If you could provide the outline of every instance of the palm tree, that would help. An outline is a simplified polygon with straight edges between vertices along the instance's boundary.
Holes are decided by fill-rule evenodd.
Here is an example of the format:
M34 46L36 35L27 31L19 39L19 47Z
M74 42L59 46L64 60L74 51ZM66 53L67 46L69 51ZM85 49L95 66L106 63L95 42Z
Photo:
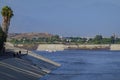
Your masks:
M1 42L0 47L0 53L2 51L3 54L5 50L4 43L5 42L6 42L8 31L10 25L10 21L13 16L14 16L13 12L11 8L7 6L4 6L2 9L1 14L3 18L2 21L2 26L1 24L3 35L2 33L2 38L0 44Z
M10 21L13 16L14 16L13 12L11 8L7 6L4 6L2 9L1 13L3 18L2 21L2 29L6 36L7 36L9 27L10 25Z

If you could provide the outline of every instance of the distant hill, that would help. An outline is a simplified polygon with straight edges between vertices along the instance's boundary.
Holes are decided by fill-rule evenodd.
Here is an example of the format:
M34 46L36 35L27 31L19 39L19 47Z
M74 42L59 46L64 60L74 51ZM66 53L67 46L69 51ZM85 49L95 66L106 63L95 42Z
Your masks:
M47 33L35 33L31 32L33 33L10 33L8 34L8 38L20 39L25 38L30 39L37 38L41 38L39 37L44 38L42 37L47 38L54 36L54 35Z

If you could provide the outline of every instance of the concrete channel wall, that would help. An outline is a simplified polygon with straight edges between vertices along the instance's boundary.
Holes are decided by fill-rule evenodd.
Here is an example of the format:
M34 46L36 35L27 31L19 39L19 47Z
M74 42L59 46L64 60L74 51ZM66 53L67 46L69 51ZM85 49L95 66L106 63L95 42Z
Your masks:
M61 44L40 44L37 49L39 51L61 51L65 49L65 45Z
M110 50L120 50L120 44L113 44L110 46Z
M27 50L14 47L8 44L6 44L5 47L7 52L6 54L10 53L9 54L15 53L15 54L19 51L21 51L21 54L18 54L22 56L16 57L18 56L14 57L16 56L9 58L5 58L4 60L4 56L0 58L1 59L0 64L0 80L37 80L41 78L49 73L53 70L61 66L62 65L58 63L53 61L38 54L31 51L27 51Z
M97 44L93 45L95 44L91 45L92 44L88 45L84 44L83 45L79 45L75 44L77 45L73 45L67 44L69 45L59 44L39 44L38 48L36 49L39 51L61 51L67 49L90 49L88 50L97 49L95 50L101 49L114 50L120 50L120 44L110 44L112 45L108 44L99 44L95 45Z

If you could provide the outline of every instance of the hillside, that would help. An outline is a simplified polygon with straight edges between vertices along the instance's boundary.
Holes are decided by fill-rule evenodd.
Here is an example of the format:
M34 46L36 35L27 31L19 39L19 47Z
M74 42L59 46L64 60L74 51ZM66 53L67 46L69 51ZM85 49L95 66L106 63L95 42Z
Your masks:
M10 33L8 34L8 38L21 39L25 38L30 39L43 37L47 38L53 36L52 34L46 33L35 33L31 32L33 33Z

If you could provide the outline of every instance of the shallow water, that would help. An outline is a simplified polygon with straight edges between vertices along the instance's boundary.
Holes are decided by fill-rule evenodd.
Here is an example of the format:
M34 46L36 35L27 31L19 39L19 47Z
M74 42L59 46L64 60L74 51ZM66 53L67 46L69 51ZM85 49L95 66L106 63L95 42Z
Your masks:
M65 51L61 51L52 53L46 52L36 52L39 54L49 58L50 59L51 59L61 64L62 64L62 66L52 72L44 77L39 79L40 80L120 80L120 52L118 51L97 51L81 50L67 50Z

